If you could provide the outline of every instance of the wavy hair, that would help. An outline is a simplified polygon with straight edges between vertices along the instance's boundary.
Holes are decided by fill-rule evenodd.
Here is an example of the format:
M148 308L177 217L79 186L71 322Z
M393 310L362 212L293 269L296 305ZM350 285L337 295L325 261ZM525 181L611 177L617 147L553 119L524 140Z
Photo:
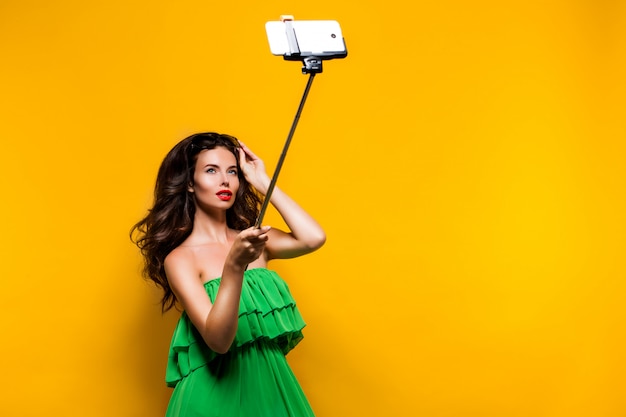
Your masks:
M240 185L233 206L226 211L227 226L238 231L253 226L258 215L261 199L258 193L245 178L239 166L238 140L232 136L211 132L193 134L184 139L172 148L162 162L157 175L153 206L145 217L133 226L130 232L131 239L139 248L144 259L143 276L152 281L163 290L163 296L161 300L162 312L166 312L176 304L176 298L169 285L164 267L164 261L167 255L189 236L193 228L196 207L194 195L188 189L193 183L195 167L198 155L201 151L222 147L232 152L237 161L238 173Z

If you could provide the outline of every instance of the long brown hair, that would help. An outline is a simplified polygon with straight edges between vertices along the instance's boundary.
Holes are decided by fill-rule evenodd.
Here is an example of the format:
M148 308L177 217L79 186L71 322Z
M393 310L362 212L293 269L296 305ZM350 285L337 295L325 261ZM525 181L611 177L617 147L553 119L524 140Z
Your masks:
M171 149L164 159L158 171L154 194L153 206L145 217L133 226L130 233L131 239L140 249L144 259L143 275L163 290L163 296L161 301L163 313L175 306L176 298L170 287L165 273L164 264L165 257L189 236L193 228L195 209L194 194L189 192L189 185L193 183L193 175L198 154L202 151L219 147L226 148L234 154L239 168L238 143L237 139L228 135L211 132L195 134L184 139ZM236 230L243 230L252 226L258 215L261 200L256 190L250 185L242 174L242 169L237 169L240 185L233 206L226 211L227 226Z

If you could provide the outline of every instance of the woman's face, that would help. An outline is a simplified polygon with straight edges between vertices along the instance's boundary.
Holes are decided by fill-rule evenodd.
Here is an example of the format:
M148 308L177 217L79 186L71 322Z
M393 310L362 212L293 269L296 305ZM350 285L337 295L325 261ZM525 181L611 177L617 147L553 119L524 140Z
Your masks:
M196 161L193 179L193 185L189 187L189 191L194 193L198 207L208 210L215 209L222 209L224 211L233 206L239 186L239 182L237 161L233 153L223 147L219 147L209 150L204 150L199 153Z

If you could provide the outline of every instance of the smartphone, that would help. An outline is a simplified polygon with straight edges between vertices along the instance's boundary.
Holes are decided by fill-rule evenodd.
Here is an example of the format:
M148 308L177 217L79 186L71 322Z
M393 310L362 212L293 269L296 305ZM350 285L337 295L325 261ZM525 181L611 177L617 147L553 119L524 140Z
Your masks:
M290 20L286 21L268 21L265 26L271 53L283 57L288 60L298 60L311 56L326 59L343 58L347 56L347 51L339 22L332 20Z

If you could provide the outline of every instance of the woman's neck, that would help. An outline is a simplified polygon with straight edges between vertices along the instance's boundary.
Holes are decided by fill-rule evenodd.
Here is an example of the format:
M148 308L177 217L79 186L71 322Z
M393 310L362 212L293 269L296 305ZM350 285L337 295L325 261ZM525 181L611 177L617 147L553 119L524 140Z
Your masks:
M217 217L204 212L200 210L196 210L194 217L194 225L191 234L187 240L191 244L216 243L226 243L232 234L232 232L227 225L225 212L222 212L220 216Z

